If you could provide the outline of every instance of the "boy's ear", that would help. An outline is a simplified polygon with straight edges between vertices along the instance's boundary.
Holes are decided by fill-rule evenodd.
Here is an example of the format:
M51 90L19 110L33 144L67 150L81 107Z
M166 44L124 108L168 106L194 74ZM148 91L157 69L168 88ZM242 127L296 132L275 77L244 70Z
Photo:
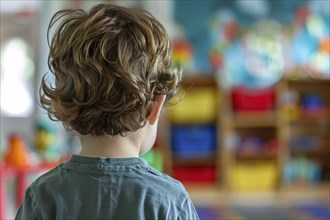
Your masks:
M158 120L161 110L166 98L166 95L160 95L158 96L157 96L155 101L153 102L151 107L151 111L147 118L149 124L153 125Z

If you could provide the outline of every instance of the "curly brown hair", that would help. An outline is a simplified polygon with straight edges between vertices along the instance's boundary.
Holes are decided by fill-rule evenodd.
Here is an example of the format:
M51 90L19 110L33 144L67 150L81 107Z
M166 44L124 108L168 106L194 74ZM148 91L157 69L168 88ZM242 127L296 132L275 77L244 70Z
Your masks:
M46 75L42 78L40 90L40 103L48 112L50 119L57 121L62 121L66 128L75 130L82 135L91 134L96 136L105 135L123 135L137 130L145 125L151 108L151 104L158 95L167 95L167 101L173 97L178 89L182 74L172 67L171 57L172 53L172 46L169 37L161 23L146 11L139 9L127 8L110 4L100 4L93 7L89 12L79 9L68 9L57 12L51 19L47 33L50 50L48 61L49 67L55 78L55 85L51 86L47 81ZM59 24L50 42L50 32L55 24Z

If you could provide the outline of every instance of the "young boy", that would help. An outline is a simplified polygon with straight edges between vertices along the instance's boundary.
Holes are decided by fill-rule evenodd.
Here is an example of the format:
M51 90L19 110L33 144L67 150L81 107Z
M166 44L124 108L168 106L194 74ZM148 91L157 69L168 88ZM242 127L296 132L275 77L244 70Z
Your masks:
M16 219L147 219L199 219L196 211L186 191L181 183L164 174L159 173L138 156L149 150L153 145L156 137L157 123L163 104L172 98L176 91L182 74L171 69L171 45L170 40L163 26L151 15L145 11L103 4L94 7L87 13L82 10L62 10L55 14L50 23L48 33L55 24L59 24L50 43L49 66L55 77L55 85L49 85L44 77L42 81L40 102L47 111L51 119L62 121L66 128L71 129L79 133L82 149L79 155L72 155L71 159L39 178L27 189L24 200L17 214Z

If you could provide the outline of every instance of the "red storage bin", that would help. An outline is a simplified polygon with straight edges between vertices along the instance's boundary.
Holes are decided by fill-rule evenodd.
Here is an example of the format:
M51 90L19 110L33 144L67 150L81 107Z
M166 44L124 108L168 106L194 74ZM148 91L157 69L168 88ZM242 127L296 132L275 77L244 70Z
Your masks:
M275 89L274 87L262 89L250 89L243 87L237 87L232 90L232 106L234 111L252 111L269 110L273 110L275 107Z
M184 182L195 182L202 183L200 182L206 183L215 182L216 180L216 170L215 166L174 166L173 173L173 177L178 180Z

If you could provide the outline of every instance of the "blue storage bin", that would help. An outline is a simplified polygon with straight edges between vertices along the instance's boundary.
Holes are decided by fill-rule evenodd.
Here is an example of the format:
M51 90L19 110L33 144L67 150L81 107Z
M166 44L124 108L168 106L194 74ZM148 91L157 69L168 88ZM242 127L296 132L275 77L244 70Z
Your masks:
M213 125L196 125L194 126L173 126L171 130L172 130L172 138L171 138L173 154L178 157L189 158L194 157L198 158L205 157L209 157L214 155L217 143L216 127Z

